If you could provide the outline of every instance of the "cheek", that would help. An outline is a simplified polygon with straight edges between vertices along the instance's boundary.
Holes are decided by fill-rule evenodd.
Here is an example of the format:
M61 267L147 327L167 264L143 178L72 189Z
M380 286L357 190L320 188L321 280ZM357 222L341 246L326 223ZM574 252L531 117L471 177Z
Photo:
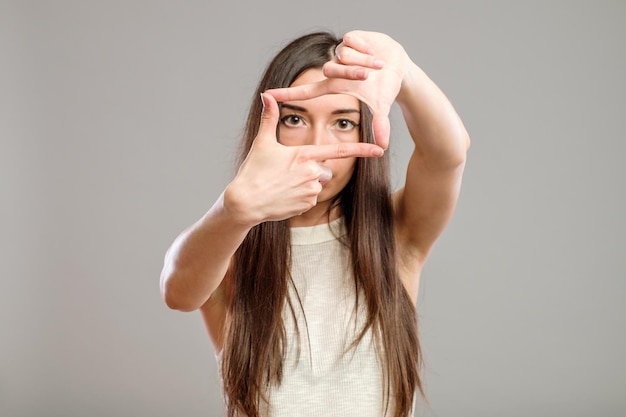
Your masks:
M291 146L299 146L304 144L302 143L297 141L292 138L288 138L280 137L278 139L278 143L282 144L280 145Z
M277 131L277 139L280 144L287 146L298 146L305 145L306 140L304 134L293 129L292 130L288 129L282 129L279 127Z
M338 178L349 179L352 175L356 162L356 158L346 158L344 159L338 159L332 160L332 165L327 161L328 165L333 171L333 175Z
M332 135L333 142L338 143L356 143L360 142L360 135L358 129L348 132L340 131L333 131L331 135Z

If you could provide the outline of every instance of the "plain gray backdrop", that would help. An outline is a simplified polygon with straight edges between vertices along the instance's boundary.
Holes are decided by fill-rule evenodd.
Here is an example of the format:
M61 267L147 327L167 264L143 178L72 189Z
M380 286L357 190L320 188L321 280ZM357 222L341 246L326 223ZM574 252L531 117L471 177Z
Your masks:
M351 29L381 30L396 38L449 97L471 133L472 143L458 210L434 250L423 275L418 305L426 365L425 374L429 405L420 407L417 415L433 417L626 416L626 220L626 145L626 1L327 1L295 2L272 0L250 3L203 1L51 1L0 2L0 259L0 415L8 417L139 416L220 416L221 402L214 353L198 314L169 311L160 298L158 281L164 253L176 235L209 208L231 177L236 146L256 83L271 56L293 37L322 28L341 34ZM392 146L394 184L401 184L411 142L394 107Z

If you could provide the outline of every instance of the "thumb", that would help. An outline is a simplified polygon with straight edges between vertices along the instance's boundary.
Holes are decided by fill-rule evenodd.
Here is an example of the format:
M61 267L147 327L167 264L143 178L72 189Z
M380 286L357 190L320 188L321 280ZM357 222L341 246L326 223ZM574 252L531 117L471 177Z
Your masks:
M384 149L387 149L389 144L390 128L390 122L388 116L384 115L375 114L373 117L373 130L375 142L376 144Z
M279 117L279 109L275 98L271 94L261 93L261 98L263 106L259 128L256 141L260 139L262 141L271 138L276 142L276 133Z

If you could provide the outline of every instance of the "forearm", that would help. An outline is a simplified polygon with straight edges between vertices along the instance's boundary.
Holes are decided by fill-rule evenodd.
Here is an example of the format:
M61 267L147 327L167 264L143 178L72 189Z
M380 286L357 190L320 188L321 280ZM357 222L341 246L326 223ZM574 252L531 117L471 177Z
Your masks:
M171 308L184 311L192 311L202 306L219 286L228 270L231 258L249 231L251 226L237 221L236 217L225 207L223 193L210 210L200 219L177 237L165 255L164 265L161 275L161 291L167 305Z
M415 144L415 156L427 163L430 168L445 168L458 166L464 162L466 153L470 143L468 134L460 118L447 98L432 80L414 63L410 63L409 67L402 82L402 86L396 100L401 109L411 136Z

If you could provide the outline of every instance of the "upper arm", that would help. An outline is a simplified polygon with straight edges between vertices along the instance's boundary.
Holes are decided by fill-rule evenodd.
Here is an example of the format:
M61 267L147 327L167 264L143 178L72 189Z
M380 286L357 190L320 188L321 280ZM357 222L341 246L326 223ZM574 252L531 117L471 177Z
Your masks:
M458 200L465 161L443 166L431 166L421 158L418 153L414 153L408 164L405 186L394 194L394 204L396 219L396 233L400 251L411 254L421 266L424 262L435 242L451 219Z

